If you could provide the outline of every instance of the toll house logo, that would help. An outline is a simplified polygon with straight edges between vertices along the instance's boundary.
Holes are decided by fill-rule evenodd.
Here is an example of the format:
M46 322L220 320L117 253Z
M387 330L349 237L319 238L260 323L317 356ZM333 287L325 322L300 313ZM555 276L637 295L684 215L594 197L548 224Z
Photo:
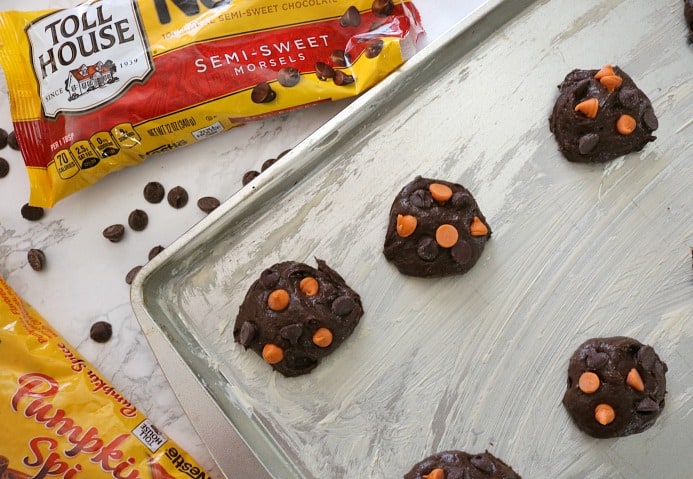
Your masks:
M33 68L38 82L44 115L51 118L67 112L77 113L92 110L118 96L136 82L143 82L153 71L152 61L137 9L134 0L117 2L97 0L72 9L58 11L33 22L26 30L31 47Z

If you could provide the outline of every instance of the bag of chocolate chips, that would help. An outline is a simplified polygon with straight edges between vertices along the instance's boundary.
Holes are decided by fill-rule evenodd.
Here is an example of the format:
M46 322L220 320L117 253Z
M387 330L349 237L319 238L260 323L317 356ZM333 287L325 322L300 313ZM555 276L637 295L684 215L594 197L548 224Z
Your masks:
M7 79L14 127L29 175L31 188L29 204L49 208L61 199L119 169L142 162L151 155L189 145L249 121L299 107L358 95L381 80L414 54L418 37L423 32L418 11L410 0L91 0L73 8L49 11L0 13L0 61Z
M44 479L48 477L71 479L110 477L116 479L209 479L209 474L175 443L168 438L46 323L43 318L0 278L0 415L3 425L0 429L0 479Z

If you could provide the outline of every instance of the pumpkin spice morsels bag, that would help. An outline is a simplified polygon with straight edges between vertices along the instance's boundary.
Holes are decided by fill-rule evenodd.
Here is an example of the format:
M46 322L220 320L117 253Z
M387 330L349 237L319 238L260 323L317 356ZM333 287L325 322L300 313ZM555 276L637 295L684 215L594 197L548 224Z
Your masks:
M124 479L209 479L209 475L184 451L161 432L46 323L43 318L0 278L0 416L2 423L0 430L0 478L5 479L97 479L101 478Z

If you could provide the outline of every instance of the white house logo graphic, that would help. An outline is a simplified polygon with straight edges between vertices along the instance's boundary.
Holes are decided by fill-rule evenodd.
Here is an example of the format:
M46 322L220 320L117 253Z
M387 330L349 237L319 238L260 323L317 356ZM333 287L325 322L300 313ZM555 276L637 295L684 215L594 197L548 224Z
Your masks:
M79 68L69 71L68 77L65 81L65 89L69 96L70 101L74 100L90 91L101 88L118 81L118 77L115 76L116 70L115 64L110 59L105 62L98 62L92 65L83 64Z

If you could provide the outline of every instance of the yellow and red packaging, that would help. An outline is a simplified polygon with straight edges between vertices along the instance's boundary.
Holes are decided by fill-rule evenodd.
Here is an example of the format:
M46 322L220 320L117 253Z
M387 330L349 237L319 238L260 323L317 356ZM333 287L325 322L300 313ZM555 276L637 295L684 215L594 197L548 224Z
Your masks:
M210 479L209 475L196 461L152 424L149 419L112 386L97 370L51 328L42 317L0 278L0 417L4 426L0 429L0 476L4 479L96 479L100 478L125 479Z
M69 9L29 12L0 12L0 59L8 84L14 128L30 178L30 205L50 208L59 200L99 180L107 174L138 163L155 154L192 144L241 124L295 108L355 96L375 85L413 54L422 29L418 12L410 0L175 0L92 0ZM300 75L296 86L277 81L280 69L295 68ZM338 82L319 73L318 61L340 72ZM334 51L346 52L346 64L332 62ZM272 94L265 95L252 92L260 83L270 87Z

